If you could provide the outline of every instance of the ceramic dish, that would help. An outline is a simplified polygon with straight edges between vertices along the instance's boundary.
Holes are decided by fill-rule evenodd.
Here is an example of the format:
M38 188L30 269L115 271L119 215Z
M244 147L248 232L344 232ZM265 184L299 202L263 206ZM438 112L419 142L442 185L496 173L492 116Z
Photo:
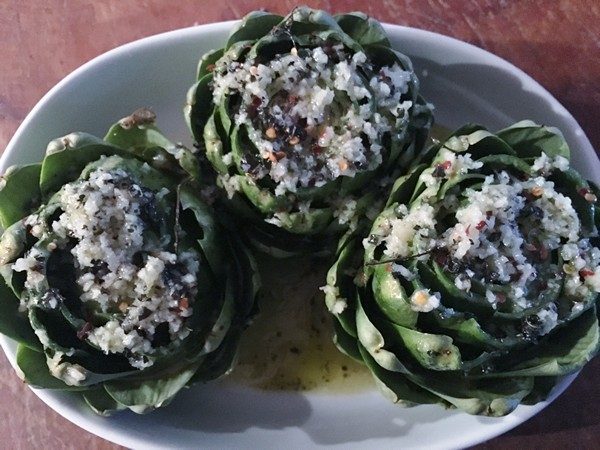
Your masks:
M520 406L509 416L501 418L477 417L433 406L423 406L405 409L390 403L375 390L351 394L268 392L218 382L184 391L170 406L146 416L124 413L108 418L98 417L67 392L33 391L54 410L79 426L106 439L131 448L242 447L266 448L284 445L294 448L334 447L345 448L453 448L469 446L501 434L526 420L548 405L549 401L532 406ZM188 86L192 83L198 58L209 49L221 46L234 23L226 22L179 30L147 38L115 49L91 61L61 81L31 111L9 144L0 162L0 172L13 164L39 161L49 140L75 130L101 135L113 121L141 106L151 107L157 114L162 128L168 136L190 143L181 110ZM525 118L560 128L571 146L574 166L585 176L599 183L600 164L589 141L575 120L552 96L530 77L504 60L466 43L426 31L391 25L385 25L393 45L411 57L422 84L423 95L436 106L436 122L451 128L470 121L496 129ZM14 366L16 345L3 337L0 343ZM553 398L559 395L572 380L572 375L553 392Z

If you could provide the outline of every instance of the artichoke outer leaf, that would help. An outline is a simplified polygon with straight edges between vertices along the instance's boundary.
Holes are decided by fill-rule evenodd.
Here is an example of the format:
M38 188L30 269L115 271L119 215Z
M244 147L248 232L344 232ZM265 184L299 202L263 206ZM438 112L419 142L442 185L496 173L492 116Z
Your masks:
M34 387L40 388L51 389L75 391L80 391L87 388L84 386L75 386L69 385L60 379L50 374L45 353L34 350L20 343L17 348L16 359L17 364L20 371L19 375L25 382Z
M501 377L537 376L561 376L577 371L593 358L598 352L600 348L600 330L595 306L567 325L557 330L545 341L521 356L524 361L504 371L482 375L482 378Z
M137 413L146 413L165 405L183 388L185 387L194 374L201 363L197 362L187 366L182 370L178 370L158 378L145 379L137 380L134 378L110 381L104 384L107 393L118 403L123 405Z
M195 219L202 231L202 235L197 240L210 267L217 280L222 279L226 276L225 269L225 257L224 250L228 247L223 246L222 238L220 234L221 227L218 226L211 208L199 200L196 196L191 193L189 188L183 187L180 191L180 203L182 210L190 210L193 214Z
M186 104L184 107L184 114L189 128L193 135L199 137L205 133L204 128L209 119L211 110L205 105L212 104L213 98L210 88L210 84L213 79L213 73L208 73L201 78L189 89L186 98Z
M19 312L19 301L11 290L6 284L4 278L0 276L0 333L16 341L22 345L32 350L41 351L42 347L30 324L26 314Z
M338 320L333 322L334 330L333 341L335 346L343 353L360 363L365 363L359 349L359 345L356 337L348 333Z
M116 154L91 162L82 169L80 179L86 179L92 171L99 169L107 171L118 169L124 170L140 184L155 191L159 191L163 188L166 188L173 192L177 189L174 180L159 170L137 159Z
M354 312L355 294L353 291L354 286L352 278L345 273L351 266L351 262L356 251L360 249L361 245L360 241L351 232L347 232L341 239L338 245L338 255L334 263L327 272L326 279L328 288L325 291L325 302L328 309L336 318L344 332L355 339L357 335L356 328L356 316ZM339 304L343 305L343 310L338 313Z
M514 155L518 154L504 141L497 136L486 130L479 130L467 135L450 137L443 146L457 153L467 152L471 154L473 159L478 159L485 156L497 154L502 155Z
M410 372L394 353L384 348L386 343L384 337L371 321L364 310L359 297L357 302L356 315L357 336L359 342L371 356L378 365L389 371L409 374Z
M360 44L364 46L371 45L378 45L391 46L389 40L385 31L379 22L360 12L353 12L334 16L338 24L345 33Z
M411 380L432 393L458 408L470 414L498 417L506 415L513 411L526 396L530 394L534 386L534 377L517 377L494 380L456 380L456 378L412 376Z
M40 178L40 191L43 197L57 191L64 185L77 179L86 165L97 160L102 156L120 155L125 156L127 152L109 145L97 137L84 133L73 133L50 142L47 148L46 155L42 163Z
M386 370L379 365L372 356L362 345L358 344L359 354L363 361L371 372L374 380L378 388L384 396L393 402L408 407L420 404L434 404L438 403L445 404L439 397L431 393L410 381L407 377L396 372L391 372Z
M534 377L534 386L531 392L524 398L522 402L523 404L532 405L542 401L547 400L552 391L556 386L556 385L563 380L563 377Z
M104 386L100 386L100 387L83 391L82 396L87 404L96 414L106 417L117 411L128 409L126 407L118 402L106 392Z
M237 353L237 349L241 330L234 333L229 333L222 342L217 350L207 355L203 360L201 365L195 373L193 377L189 380L188 385L194 384L198 382L209 382L229 373L234 364Z
M125 150L130 149L142 149L160 147L166 149L175 145L165 137L153 123L143 123L135 122L135 119L131 119L132 123L125 125L125 121L131 117L135 117L135 112L134 114L112 125L104 138L105 142Z
M212 327L206 339L205 339L202 351L198 353L196 357L205 355L213 352L218 349L226 337L232 325L233 318L235 313L235 297L236 293L233 284L232 277L229 277L226 284L224 296L224 301L219 315Z
M0 226L5 229L27 216L36 208L40 201L40 196L39 183L41 168L41 164L37 163L23 166L15 166L9 167L1 179L0 198Z
M223 56L225 48L215 49L208 52L203 55L198 63L196 79L200 80L206 75L213 72L214 67L215 63Z
M437 393L440 397L460 409L472 415L481 415L495 417L501 417L510 414L532 390L528 385L524 385L522 389L515 392L510 395L493 398L489 400L485 400L479 397L479 394L475 394L472 398L462 398L452 397L441 393ZM527 379L532 383L533 379Z
M254 41L267 34L283 20L282 16L277 15L261 11L253 11L244 17L238 26L231 33L225 47L226 50L236 43L243 41Z
M502 139L515 150L520 157L538 157L543 152L549 157L563 156L568 159L570 158L570 149L561 131L554 127L539 125L529 120L525 120L515 124L496 133L498 137Z
M23 222L20 221L15 223L6 229L0 238L0 270L10 287L14 290L15 286L11 285L11 281L13 273L11 263L13 262L21 255L25 252L27 243L27 232L26 227ZM15 292L15 295L20 296L20 289L19 292Z

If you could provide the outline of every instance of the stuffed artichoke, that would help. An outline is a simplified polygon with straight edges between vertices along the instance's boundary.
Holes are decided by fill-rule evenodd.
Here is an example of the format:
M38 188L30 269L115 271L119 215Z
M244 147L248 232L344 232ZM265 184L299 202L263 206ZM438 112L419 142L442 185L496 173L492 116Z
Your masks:
M354 218L374 203L378 187L419 154L431 123L431 108L419 97L419 85L409 58L392 49L383 29L378 22L360 13L331 16L323 11L299 7L285 17L263 12L250 13L231 34L224 48L206 54L201 59L197 75L198 82L190 89L185 114L194 137L204 152L208 168L230 200L222 202L240 222L253 244L270 253L283 255L323 250L326 240L353 225Z
M115 125L104 140L82 133L74 133L51 142L42 163L10 168L4 176L0 193L0 223L5 230L0 241L0 332L19 342L16 359L24 380L35 387L77 391L96 412L103 414L127 408L140 413L168 404L178 391L196 381L207 381L229 370L241 332L252 310L256 285L252 258L236 239L217 223L210 208L200 201L188 184L189 176L180 166L195 159L187 149L170 144L156 129L148 112L141 111Z
M346 235L340 242L336 261L329 272L325 289L328 308L336 316L336 340L338 348L367 365L384 392L397 402L408 405L438 403L474 414L497 416L508 414L520 403L534 403L544 398L563 376L578 370L596 354L599 348L598 297L600 290L600 242L598 231L597 189L569 166L569 149L559 130L525 121L493 134L479 126L465 126L429 150L424 162L396 181L386 206L368 230Z

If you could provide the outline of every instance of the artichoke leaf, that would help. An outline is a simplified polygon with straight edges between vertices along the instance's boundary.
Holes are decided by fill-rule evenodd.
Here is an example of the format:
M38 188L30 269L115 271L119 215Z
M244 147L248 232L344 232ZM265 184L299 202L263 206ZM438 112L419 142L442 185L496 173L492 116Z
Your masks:
M418 385L411 382L409 378L397 372L391 372L386 370L379 365L372 356L362 345L358 344L359 351L360 356L369 369L372 373L377 386L384 396L393 402L408 407L420 404L427 404L444 403L439 397L425 390Z
M40 200L39 182L41 169L41 164L37 163L23 166L15 166L9 167L1 178L0 183L0 226L5 229L27 216L33 211Z
M562 156L568 159L570 158L570 149L560 130L554 127L544 126L539 125L529 120L524 120L513 125L498 132L497 135L515 150L519 157L538 157L543 152L550 157Z
M453 337L456 341L473 345L502 350L509 349L522 344L522 341L513 336L508 336L501 338L497 338L482 329L481 325L475 317L468 317L464 314L455 312L450 314L446 308L441 307L434 311L431 316L437 325L443 330Z
M325 294L325 302L329 311L334 314L342 329L349 335L356 339L356 316L354 312L355 294L354 278L351 271L357 251L361 249L361 244L359 239L351 232L347 232L341 239L338 246L338 255L335 262L328 271L326 276L327 286L324 290Z
M214 70L214 66L217 61L223 56L225 49L221 48L222 49L214 49L208 52L202 56L198 64L197 71L197 75L195 79L200 80L206 75L210 73Z
M372 290L375 301L388 320L397 325L408 327L412 327L416 324L419 313L411 309L410 301L402 285L392 272L392 262L375 266L373 274Z
M186 103L184 107L184 113L188 126L195 136L201 136L205 133L204 128L206 124L211 116L211 109L206 107L207 102L212 102L212 93L210 89L210 84L213 79L213 73L208 73L201 78L189 89L186 98Z
M126 152L110 145L98 138L86 133L76 132L54 140L49 143L46 151L46 155L42 163L40 177L40 191L43 196L47 196L57 191L64 185L77 179L85 166L103 156L117 155L126 156Z
M555 331L543 342L518 356L521 362L500 372L485 374L481 377L488 377L549 376L562 376L576 371L592 359L598 352L600 348L600 331L596 314L596 307L593 307L567 325Z
M427 166L424 163L415 167L409 174L399 177L394 183L391 189L391 192L385 206L386 209L393 205L408 203L414 191L420 176L423 171Z
M224 49L228 49L234 44L243 41L254 41L269 33L269 32L283 20L283 17L278 15L273 14L262 11L253 11L244 17L238 26L232 31L226 44Z
M557 187L557 191L566 194L572 201L573 208L575 209L580 220L582 231L587 236L597 233L597 227L595 219L595 203L586 200L582 192L586 193L590 191L590 185L583 177L574 170L569 168L565 171L561 171L555 170L549 178L549 180L553 181Z
M117 411L128 409L125 406L117 402L114 398L109 395L103 386L94 389L90 389L83 392L82 395L85 401L92 410L97 414L103 416L108 416Z
M225 263L225 257L224 253L227 247L223 245L222 239L219 233L219 228L216 222L211 208L197 198L188 187L185 186L180 189L179 202L182 211L192 211L193 217L200 229L200 236L197 240L200 246L212 272L218 281L226 275L224 267Z
M41 388L74 391L79 391L87 388L84 386L69 385L60 379L50 374L45 353L39 351L33 350L25 345L19 344L17 348L16 357L17 364L21 372L20 375L24 381L34 387Z
M181 389L185 387L194 374L201 363L198 362L188 365L184 370L177 370L167 374L159 378L143 379L139 380L133 378L121 380L113 380L104 384L107 393L118 403L125 406L137 413L147 413L159 407L166 405Z
M395 353L384 348L386 344L384 337L372 322L366 313L362 306L360 296L358 296L357 301L356 316L357 336L359 342L371 356L378 365L389 371L407 374L411 373L406 367L398 358Z
M237 353L237 348L241 333L241 329L233 333L229 333L220 345L217 350L207 355L204 359L196 372L189 382L190 385L199 382L208 382L219 378L228 374L234 364Z
M23 222L19 221L7 228L2 235L0 239L0 266L6 279L12 278L12 268L11 263L26 252L27 236L27 229Z
M529 164L528 164L522 159L516 156L510 155L491 155L480 158L478 161L483 163L486 170L489 167L494 170L501 170L512 169L517 172L528 174L531 169ZM488 171L492 173L492 170Z
M458 408L470 414L497 417L502 417L512 412L532 390L533 386L533 378L516 378L506 383L506 386L500 386L500 389L493 389L489 391L477 389L470 392L470 396L462 397L454 397L446 393L430 390L440 397Z
M334 331L333 338L334 345L343 353L352 358L356 361L362 363L364 362L359 349L359 345L355 335L350 335L338 320L333 322Z
M125 150L133 149L136 154L142 149L158 147L166 149L175 145L166 138L154 124L155 116L150 110L141 109L111 126L104 138L104 141L115 146Z
M214 110L216 111L209 117L202 134L204 138L206 157L211 163L216 171L221 174L228 174L228 168L223 159L225 152L223 142L218 131L216 120L218 115L218 110Z
M441 371L449 371L462 369L462 360L460 350L453 344L453 340L449 336L437 334L425 333L413 329L393 324L390 326L395 332L397 337L401 340L404 346L420 365L426 369Z
M41 346L39 340L32 329L26 314L19 311L19 300L15 297L10 289L6 284L4 278L0 276L0 333L16 341L22 345L36 351L41 351Z
M356 41L362 46L375 45L383 45L388 47L391 45L383 28L379 22L360 12L350 12L352 13L341 14L333 16L340 27L348 36Z

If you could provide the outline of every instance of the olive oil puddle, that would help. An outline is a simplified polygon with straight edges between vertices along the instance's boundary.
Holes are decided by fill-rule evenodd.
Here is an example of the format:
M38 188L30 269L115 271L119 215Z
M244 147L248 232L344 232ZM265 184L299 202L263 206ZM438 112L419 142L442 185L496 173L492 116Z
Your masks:
M339 351L333 343L333 320L325 305L323 292L318 289L323 285L328 267L327 263L309 258L276 259L264 256L258 256L263 288L258 300L259 312L245 332L240 344L237 363L233 371L227 379L231 382L269 391L308 391L328 393L347 393L363 391L375 387L372 377L367 368Z
M369 371L366 367L339 351L333 342L333 318L326 309L323 292L318 289L324 285L329 263L322 260L306 257L278 259L262 255L257 255L262 281L262 287L258 300L259 311L242 337L238 352L238 359L233 371L224 381L268 391L306 391L328 393L355 393L375 388L375 384ZM428 145L435 139L442 141L451 133L445 126L433 125Z

